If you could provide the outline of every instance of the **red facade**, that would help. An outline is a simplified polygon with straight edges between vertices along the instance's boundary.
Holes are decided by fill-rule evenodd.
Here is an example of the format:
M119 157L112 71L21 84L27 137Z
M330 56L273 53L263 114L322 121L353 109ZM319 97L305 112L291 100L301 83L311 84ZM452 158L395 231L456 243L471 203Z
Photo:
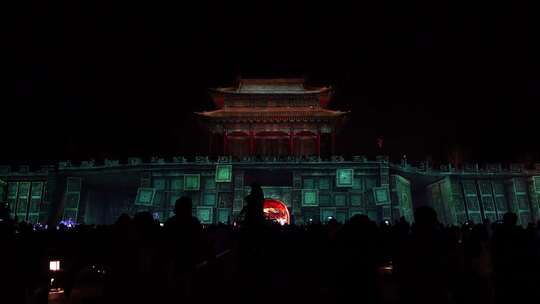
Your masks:
M306 85L303 79L242 79L236 87L212 89L212 97L217 108L216 110L198 113L210 131L210 154L230 155L239 157L246 156L281 156L290 155L303 156L327 154L334 154L335 134L346 112L336 111L327 108L332 92L329 87L310 87Z

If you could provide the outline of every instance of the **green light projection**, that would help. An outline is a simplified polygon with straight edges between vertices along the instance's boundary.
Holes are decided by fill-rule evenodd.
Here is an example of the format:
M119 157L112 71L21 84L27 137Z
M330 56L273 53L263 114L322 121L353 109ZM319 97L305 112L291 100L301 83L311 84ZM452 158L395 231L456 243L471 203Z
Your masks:
M317 190L309 189L305 189L303 190L302 191L302 205L308 207L314 206L318 206L318 192Z
M217 202L216 195L217 194L211 193L205 193L207 194L203 194L203 199L202 204L206 206L216 206L216 200Z
M230 209L228 208L219 208L218 211L218 221L219 223L223 223L225 224L229 222L230 214Z
M139 187L138 190L137 196L135 202L136 205L150 206L152 205L155 194L155 190L154 188L146 187Z
M354 178L354 170L352 169L337 169L336 172L336 186L339 187L351 187L353 186Z
M198 174L186 174L184 177L184 190L189 191L199 191L200 187L200 175Z
M387 187L375 187L374 189L373 187L375 203L379 205L380 204L384 204L389 203L389 192Z
M209 207L198 207L197 210L197 217L202 224L211 224L213 221L213 208Z
M232 165L217 165L216 167L215 180L217 182L231 182L232 176Z

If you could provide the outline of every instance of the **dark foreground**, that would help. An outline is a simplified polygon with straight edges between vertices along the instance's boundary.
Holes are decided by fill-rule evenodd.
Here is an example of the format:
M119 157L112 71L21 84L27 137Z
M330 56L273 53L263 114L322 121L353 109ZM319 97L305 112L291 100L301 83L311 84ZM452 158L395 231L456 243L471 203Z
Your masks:
M390 225L378 225L363 216L356 216L343 226L332 220L327 225L281 226L269 223L254 227L224 225L200 227L196 221L169 223L163 228L149 214L141 213L132 218L122 216L115 225L98 227L81 225L74 228L35 229L31 226L6 220L1 223L2 303L116 303L232 303L236 302L271 303L523 303L527 300L535 301L540 263L540 227L531 225L526 229L517 226L511 213L502 223L441 227L427 210L416 213L416 223L411 227L404 221ZM60 272L49 271L50 260L60 260ZM59 288L57 293L51 292L52 288Z

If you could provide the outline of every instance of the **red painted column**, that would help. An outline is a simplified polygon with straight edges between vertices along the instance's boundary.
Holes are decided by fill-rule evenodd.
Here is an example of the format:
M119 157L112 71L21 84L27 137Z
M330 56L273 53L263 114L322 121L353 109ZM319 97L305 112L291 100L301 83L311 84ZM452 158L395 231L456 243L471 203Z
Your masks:
M223 143L224 147L223 146L224 151L223 155L228 155L228 135L226 130L224 131L224 135L223 139L224 139Z
M317 155L320 156L321 140L321 136L320 129L317 129L316 142Z
M253 130L250 130L249 133L249 155L254 155L255 151L254 140L254 134Z
M289 155L293 155L294 153L294 131L292 130L290 130L289 135Z

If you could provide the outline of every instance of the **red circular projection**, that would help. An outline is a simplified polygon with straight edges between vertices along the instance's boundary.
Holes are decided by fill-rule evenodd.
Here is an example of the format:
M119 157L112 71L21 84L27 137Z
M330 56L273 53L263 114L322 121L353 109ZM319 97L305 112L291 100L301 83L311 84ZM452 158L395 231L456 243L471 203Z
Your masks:
M275 221L283 225L290 223L290 215L288 209L284 203L278 200L274 199L265 199L263 207L265 216L267 219Z

